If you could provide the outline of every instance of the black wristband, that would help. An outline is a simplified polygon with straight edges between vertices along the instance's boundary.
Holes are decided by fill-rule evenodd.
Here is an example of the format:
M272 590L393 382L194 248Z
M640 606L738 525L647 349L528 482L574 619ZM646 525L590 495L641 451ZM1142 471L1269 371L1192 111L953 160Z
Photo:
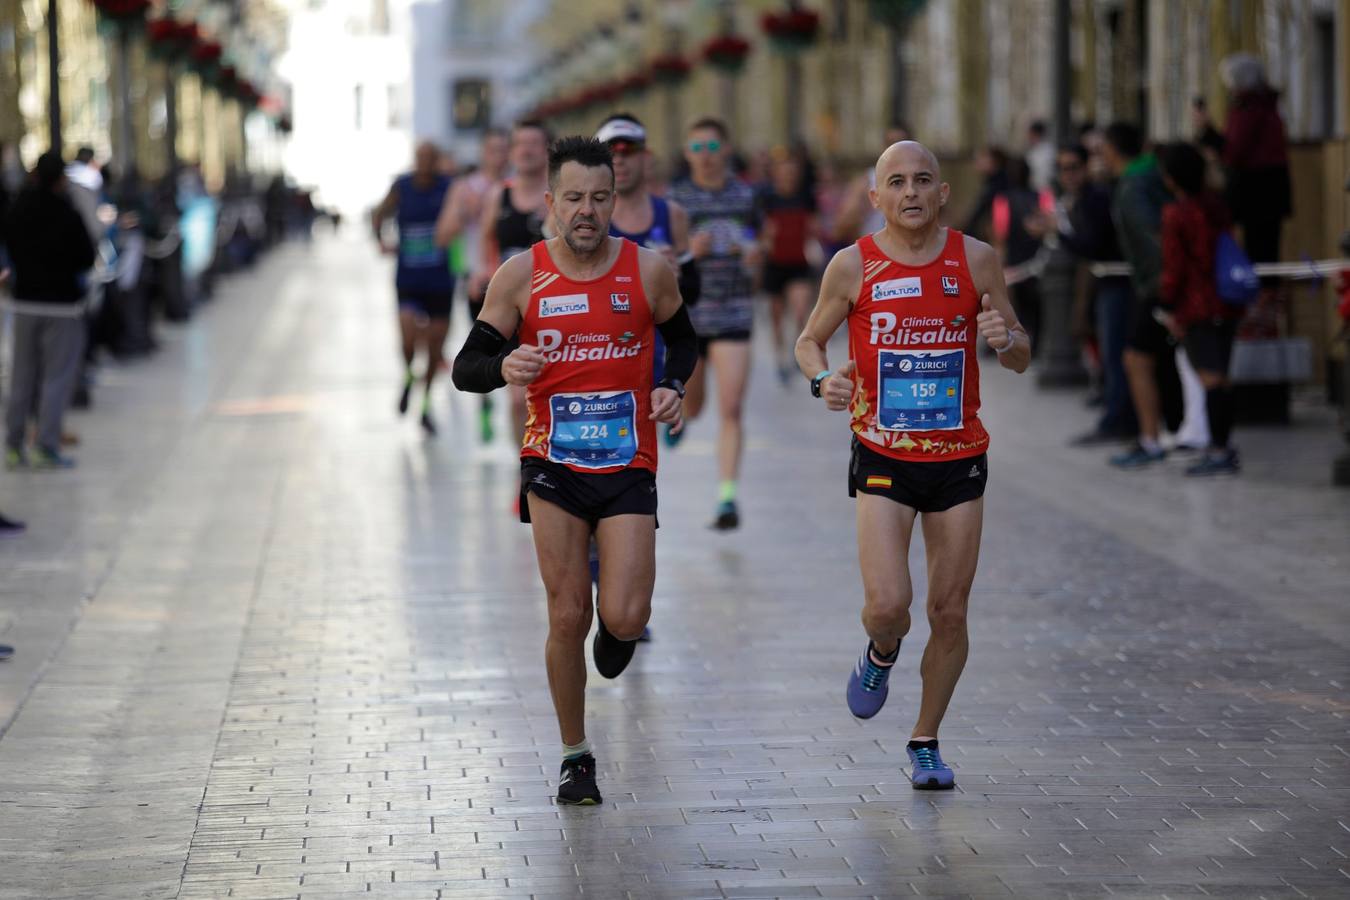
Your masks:
M673 390L682 399L685 397L686 389L684 382L679 379L666 377L661 379L656 383L655 387Z

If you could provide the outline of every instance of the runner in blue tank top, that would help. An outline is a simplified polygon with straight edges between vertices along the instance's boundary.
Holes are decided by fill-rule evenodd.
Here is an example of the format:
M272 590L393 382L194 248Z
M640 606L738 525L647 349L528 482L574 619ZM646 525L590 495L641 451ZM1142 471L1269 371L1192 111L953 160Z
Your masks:
M435 435L436 429L430 414L430 392L433 381L441 365L455 285L445 250L437 246L434 233L451 180L439 172L440 150L433 144L425 141L416 148L414 170L398 178L373 214L372 223L376 238L385 253L397 256L396 287L405 378L398 406L400 414L406 413L415 381L413 362L419 347L425 350L426 360L421 425L428 435ZM387 243L382 234L384 223L392 217L396 220L399 238L396 247Z

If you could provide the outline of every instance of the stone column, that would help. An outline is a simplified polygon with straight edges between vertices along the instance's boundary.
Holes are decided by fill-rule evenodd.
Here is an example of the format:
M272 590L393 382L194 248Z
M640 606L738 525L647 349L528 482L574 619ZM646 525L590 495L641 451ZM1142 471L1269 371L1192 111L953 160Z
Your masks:
M1080 350L1072 333L1072 317L1076 284L1077 260L1061 248L1051 252L1050 259L1040 278L1040 334L1036 336L1037 370L1037 385L1044 387L1066 387L1086 384L1087 376L1081 363Z

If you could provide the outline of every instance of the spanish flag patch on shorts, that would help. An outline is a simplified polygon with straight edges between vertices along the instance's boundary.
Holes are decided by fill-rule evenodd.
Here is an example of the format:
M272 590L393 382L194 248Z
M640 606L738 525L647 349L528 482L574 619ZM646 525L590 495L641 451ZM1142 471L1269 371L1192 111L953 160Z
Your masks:
M892 479L890 476L874 475L869 475L866 479L866 487L871 488L891 489L892 485Z

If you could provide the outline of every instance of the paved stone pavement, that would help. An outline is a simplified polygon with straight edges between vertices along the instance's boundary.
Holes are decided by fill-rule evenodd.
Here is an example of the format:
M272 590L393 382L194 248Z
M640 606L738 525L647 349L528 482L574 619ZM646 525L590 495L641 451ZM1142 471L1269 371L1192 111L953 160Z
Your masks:
M903 746L916 707L921 624L905 646L887 710L866 724L847 715L842 682L862 642L851 504L844 494L845 427L794 386L782 390L762 357L752 386L744 530L728 537L711 533L712 426L697 422L683 448L663 460L655 639L617 682L592 678L589 715L607 802L599 809L556 809L557 737L541 664L545 617L529 533L507 513L517 474L509 449L476 445L472 398L437 396L445 436L429 442L392 413L397 377L387 264L355 237L286 248L234 281L150 363L104 370L96 411L73 420L85 439L77 472L0 474L2 508L32 519L31 534L0 546L0 637L20 650L0 671L0 897L631 897L1170 896L1330 897L1350 895L1349 494L1326 486L1336 439L1326 412L1305 404L1294 428L1241 431L1248 467L1239 480L1189 483L1176 463L1148 473L1109 472L1099 451L1068 450L1063 440L1090 420L1075 394L1047 394L1002 371L986 376L987 420L995 436L983 558L972 599L973 655L942 736L961 789L941 795L909 789Z

